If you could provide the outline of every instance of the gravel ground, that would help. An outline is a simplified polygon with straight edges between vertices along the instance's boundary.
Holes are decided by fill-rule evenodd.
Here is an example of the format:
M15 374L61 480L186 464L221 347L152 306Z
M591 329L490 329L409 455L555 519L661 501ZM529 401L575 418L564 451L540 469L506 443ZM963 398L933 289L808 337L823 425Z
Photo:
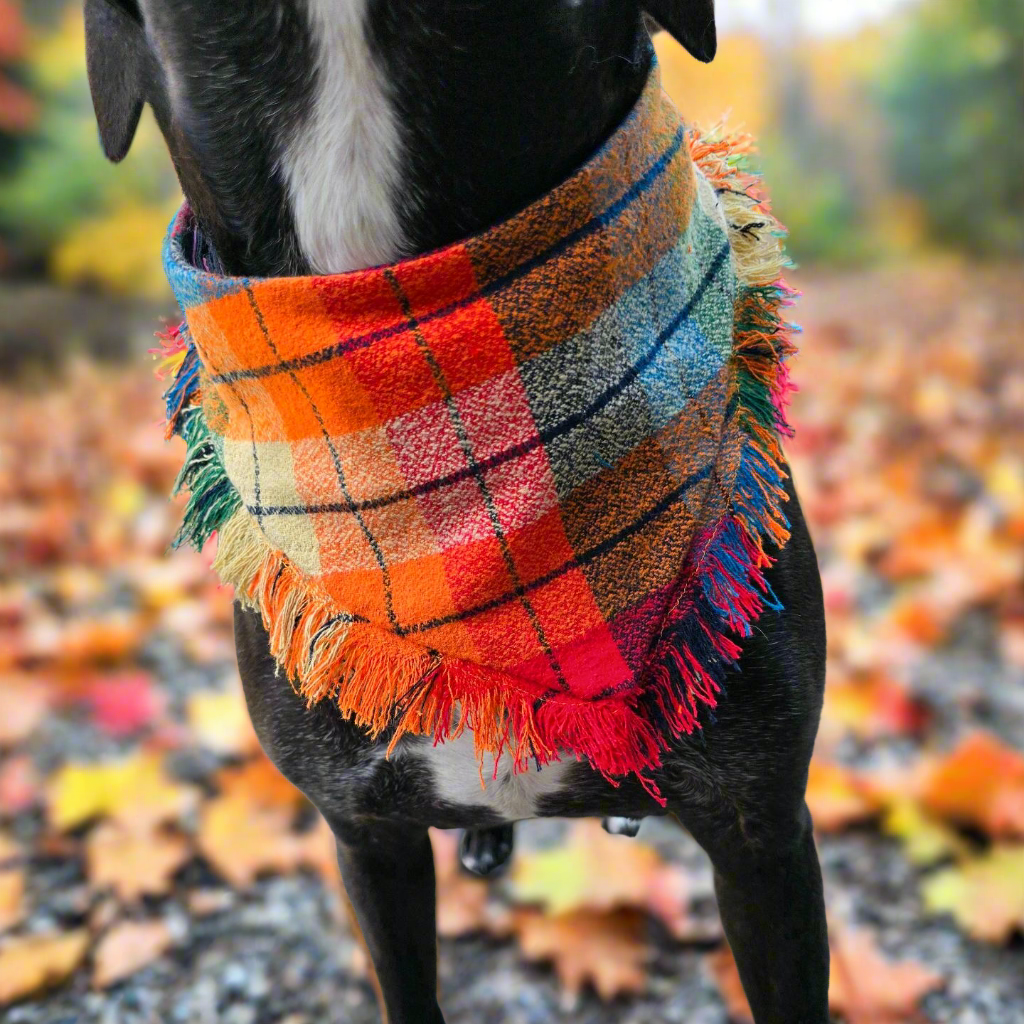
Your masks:
M205 915L191 913L182 896L148 903L146 913L164 915L179 938L173 951L108 992L93 992L83 971L62 990L5 1011L3 1024L371 1024L379 1019L371 989L358 967L359 953L331 894L314 874L265 879L241 895L228 889L198 861L191 864L176 892L204 890ZM819 841L831 911L872 928L884 949L895 957L917 959L948 977L947 987L924 1002L925 1019L941 1024L1013 1024L1024 1021L1024 947L992 948L969 941L948 922L925 918L920 904L917 873L893 843L867 828ZM512 944L476 939L441 943L441 974L445 1008L450 1024L538 1024L555 1020L580 1024L726 1024L722 1000L703 963L706 949L675 946L662 935L655 935L658 951L646 996L605 1005L590 993L567 1005L550 969L522 965ZM918 688L936 708L936 731L949 736L972 723L994 728L1013 744L1024 748L1024 692L1020 680L1002 676L975 653L953 651L922 668ZM33 912L30 931L80 921L89 897L75 861L39 862L31 877ZM668 821L645 821L641 837L689 870L698 915L715 916L710 869L697 844ZM115 753L112 742L79 723L53 717L37 743L39 762ZM211 682L211 674L187 668L170 648L155 644L150 654L175 702ZM540 848L558 841L565 824L548 820L518 826L517 849ZM176 770L185 776L203 777L214 767L195 751L181 755ZM38 819L27 816L15 822L15 833L27 841L41 827ZM849 749L849 759L864 764L879 758L879 744L868 750ZM896 742L881 750L886 757L905 758L914 754L905 743Z

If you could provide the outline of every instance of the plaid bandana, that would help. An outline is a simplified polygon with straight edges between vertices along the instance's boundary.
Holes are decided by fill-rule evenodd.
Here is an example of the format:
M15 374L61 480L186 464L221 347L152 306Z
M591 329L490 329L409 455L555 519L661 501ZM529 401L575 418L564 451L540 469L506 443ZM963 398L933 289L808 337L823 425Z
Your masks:
M169 430L184 435L188 451L179 484L191 492L181 536L199 545L218 531L217 569L242 602L261 612L277 662L311 703L327 697L374 735L425 734L440 743L470 728L479 754L510 755L517 770L568 755L584 759L611 780L634 772L657 797L650 775L672 739L699 727L702 708L713 709L743 638L765 606L779 607L764 580L766 540L779 547L787 540L781 453L790 341L779 310L788 300L779 227L741 164L750 140L690 133L662 91L656 70L637 105L608 142L570 179L508 221L466 241L394 265L334 276L250 280L217 274L186 206L175 220L165 247L166 268L186 321L167 343L176 378L167 396Z

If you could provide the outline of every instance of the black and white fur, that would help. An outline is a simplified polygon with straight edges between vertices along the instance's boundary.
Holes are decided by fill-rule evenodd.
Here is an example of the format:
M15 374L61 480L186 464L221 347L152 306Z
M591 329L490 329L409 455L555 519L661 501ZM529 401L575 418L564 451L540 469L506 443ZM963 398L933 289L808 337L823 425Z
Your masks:
M647 16L655 18L701 60L712 59L716 46L712 0L636 0L85 0L89 72L103 147L114 161L127 154L144 103L156 114L190 203L230 274L335 273L396 260L473 234L523 207L571 173L612 131L639 96L650 68ZM535 816L602 816L610 830L634 834L636 819L664 812L633 779L615 789L585 765L571 761L517 777L504 765L483 791L469 740L436 747L420 738L404 740L392 758L328 704L310 711L275 671L258 617L236 609L236 647L250 713L266 753L321 811L336 834L343 878L377 974L384 1017L392 1024L443 1023L437 999L433 866L427 828L465 828L464 859L481 871L497 866L512 853L512 822ZM820 873L803 792L822 699L825 647L821 589L812 546L795 496L790 497L793 538L770 575L786 613L762 618L715 721L673 747L656 779L673 813L711 855L721 913L758 1024L826 1024L828 952Z

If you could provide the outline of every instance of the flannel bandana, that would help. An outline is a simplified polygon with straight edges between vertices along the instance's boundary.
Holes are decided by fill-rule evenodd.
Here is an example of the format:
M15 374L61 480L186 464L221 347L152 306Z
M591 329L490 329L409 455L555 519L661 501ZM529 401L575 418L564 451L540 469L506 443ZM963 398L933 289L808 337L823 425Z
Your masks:
M198 544L219 530L218 570L243 602L260 610L278 663L311 702L327 697L375 735L428 734L438 743L471 728L480 755L509 753L518 771L569 753L613 779L633 772L657 795L650 773L673 738L699 727L701 707L713 708L741 638L766 605L778 605L764 581L765 541L780 547L787 539L779 435L784 433L788 334L778 312L788 299L779 226L741 165L749 140L690 133L663 93L655 70L638 104L608 142L570 179L508 221L463 242L398 264L334 276L250 280L219 275L186 206L175 220L165 248L166 269L187 322L168 342L177 377L168 394L169 428L184 435L189 449L180 484L191 491L182 535Z

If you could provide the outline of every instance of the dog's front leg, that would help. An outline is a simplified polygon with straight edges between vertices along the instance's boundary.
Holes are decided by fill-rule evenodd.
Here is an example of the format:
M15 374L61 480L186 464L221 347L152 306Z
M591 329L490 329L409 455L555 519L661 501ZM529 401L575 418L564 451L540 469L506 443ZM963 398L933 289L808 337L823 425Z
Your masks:
M424 828L380 822L364 823L333 822L339 863L355 920L375 972L384 1024L445 1024L437 1000L437 962L434 865L429 835Z

